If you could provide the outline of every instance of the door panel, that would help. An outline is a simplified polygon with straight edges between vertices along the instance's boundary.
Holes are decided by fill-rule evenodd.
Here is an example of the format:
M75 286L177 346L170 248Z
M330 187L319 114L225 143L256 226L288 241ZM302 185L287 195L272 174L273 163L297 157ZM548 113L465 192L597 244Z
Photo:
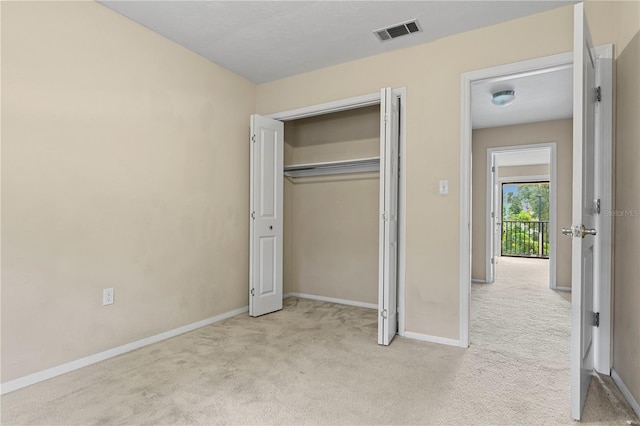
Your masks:
M397 309L397 266L398 244L398 231L399 137L399 119L400 107L397 95L389 88L381 90L380 171L380 239L379 292L379 304L378 343L382 345L389 345L397 331L398 314Z
M263 296L270 295L274 292L276 287L275 285L277 278L276 251L277 249L276 238L269 236L264 236L259 238L260 244L259 253L258 257L260 261L260 270L259 275L260 277L258 291L258 296Z
M584 4L574 5L574 62L573 151L572 244L572 322L571 345L571 414L574 419L580 420L593 371L593 332L592 317L593 313L594 259L594 243L597 236L583 233L584 229L595 231L596 213L594 208L595 168L594 148L595 144L595 64L596 58L584 12Z
M283 141L284 126L282 122L253 114L251 118L250 205L251 212L250 225L250 269L249 292L249 314L254 317L282 309L283 227Z
M264 219L274 219L276 216L275 206L278 204L276 199L278 192L274 190L277 184L276 178L277 172L274 166L277 162L277 133L271 129L260 128L260 135L258 139L261 165L260 166L260 189L259 194L260 198L259 207L259 216Z

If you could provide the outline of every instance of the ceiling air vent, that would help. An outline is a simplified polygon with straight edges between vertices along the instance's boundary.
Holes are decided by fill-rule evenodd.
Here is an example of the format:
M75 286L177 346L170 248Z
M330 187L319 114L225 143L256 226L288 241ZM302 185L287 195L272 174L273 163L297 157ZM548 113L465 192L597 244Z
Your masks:
M421 32L421 29L416 19L399 24L393 25L393 26L373 31L374 33L380 41L385 41L393 39L399 37L411 34L412 33Z

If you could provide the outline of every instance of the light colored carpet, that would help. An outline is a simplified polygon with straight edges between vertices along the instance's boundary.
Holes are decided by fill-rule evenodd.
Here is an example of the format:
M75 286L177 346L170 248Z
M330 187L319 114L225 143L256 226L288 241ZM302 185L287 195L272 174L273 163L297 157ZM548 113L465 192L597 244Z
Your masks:
M423 424L569 424L567 339L566 322L567 308L558 308L556 324L532 338L523 338L513 331L517 317L530 318L516 307L526 302L507 291L508 298L490 295L491 288L473 286L473 346L467 350L397 337L389 348L376 345L377 311L295 298L287 299L282 311L255 319L241 315L12 393L2 397L2 424ZM588 421L606 424L629 424L637 420L608 378L602 384L594 383L585 416ZM512 310L510 320L499 321L496 298ZM482 317L480 305L486 302L495 304L487 318ZM489 329L493 321L498 327L492 334ZM529 309L535 315L542 307Z

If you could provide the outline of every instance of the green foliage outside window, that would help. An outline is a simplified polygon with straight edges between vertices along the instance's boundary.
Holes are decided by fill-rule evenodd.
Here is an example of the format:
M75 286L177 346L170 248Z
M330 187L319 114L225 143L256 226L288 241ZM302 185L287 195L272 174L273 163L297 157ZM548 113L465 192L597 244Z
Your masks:
M534 184L503 184L503 197L502 220L503 224L502 241L502 255L508 255L542 257L549 257L549 183L536 183Z

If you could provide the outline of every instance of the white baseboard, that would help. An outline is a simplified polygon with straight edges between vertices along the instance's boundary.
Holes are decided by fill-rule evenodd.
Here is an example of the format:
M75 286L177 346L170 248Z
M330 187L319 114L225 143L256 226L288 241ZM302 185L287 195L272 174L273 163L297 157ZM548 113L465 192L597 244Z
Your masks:
M451 346L455 346L460 347L460 342L459 340L440 337L405 331L404 337L417 340L434 343L442 344Z
M484 284L487 283L486 280L474 279L472 279L471 282L474 283L480 283Z
M232 317L248 311L248 306L247 306L218 315L149 337L145 338L117 347L38 372L0 384L0 396L8 393L87 366L138 349L194 330Z
M613 368L611 371L611 376L615 383L618 387L621 392L638 417L640 417L640 405L631 393L618 374Z
M571 292L571 287L557 286L554 290L560 291Z
M284 295L283 298L293 297L297 297L301 298L321 301L340 304L373 309L378 309L378 305L370 303L348 300L343 299L320 296L313 295L301 293L292 292Z

